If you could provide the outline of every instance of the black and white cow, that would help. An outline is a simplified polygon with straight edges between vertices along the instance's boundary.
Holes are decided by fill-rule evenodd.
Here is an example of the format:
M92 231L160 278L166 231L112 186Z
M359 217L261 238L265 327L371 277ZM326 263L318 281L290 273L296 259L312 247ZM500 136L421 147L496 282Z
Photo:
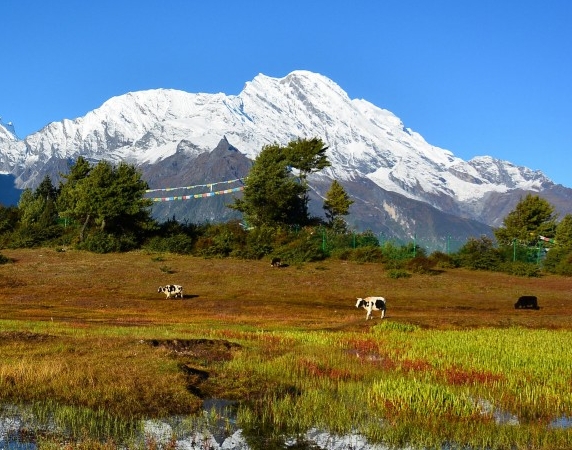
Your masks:
M521 296L514 305L515 309L525 308L526 309L539 309L538 305L537 298L536 296Z
M281 258L275 257L271 259L271 266L274 267L281 267Z
M381 311L381 318L383 319L385 315L386 311L386 299L383 297L368 297L364 298L357 298L356 308L362 307L367 311L366 318L367 321L369 318L373 319L372 312L375 311Z
M159 287L157 292L160 293L165 293L167 299L172 297L175 298L179 297L182 299L184 295L183 294L183 287L179 285L164 285L166 286L161 286Z

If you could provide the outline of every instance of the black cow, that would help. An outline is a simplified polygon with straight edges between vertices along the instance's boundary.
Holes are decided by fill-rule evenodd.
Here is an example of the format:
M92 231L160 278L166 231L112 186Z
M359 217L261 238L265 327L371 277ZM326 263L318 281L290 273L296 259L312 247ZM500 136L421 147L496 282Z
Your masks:
M537 298L536 296L521 296L514 305L515 309L539 309L538 305Z
M281 267L281 258L275 257L271 259L271 266L274 267Z

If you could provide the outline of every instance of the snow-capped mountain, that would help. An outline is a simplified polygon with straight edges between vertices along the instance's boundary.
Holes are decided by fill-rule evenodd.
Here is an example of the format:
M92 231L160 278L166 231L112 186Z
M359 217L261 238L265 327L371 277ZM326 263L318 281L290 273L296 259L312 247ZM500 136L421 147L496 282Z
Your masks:
M352 99L333 81L321 75L306 71L295 71L283 78L274 78L259 74L237 95L193 93L163 89L135 92L112 98L83 117L52 123L21 141L0 125L0 172L14 174L18 188L35 187L47 173L56 178L59 172L65 172L66 163L80 155L90 160L127 161L143 168L144 173L162 173L157 168L177 160L177 168L169 172L169 178L153 177L149 182L157 187L168 187L199 156L210 152L221 144L253 160L265 144L286 144L293 139L320 137L329 147L328 156L333 166L311 179L317 197L323 196L332 178L338 179L355 198L354 210L375 216L372 220L349 219L350 223L370 226L389 218L397 223L408 224L406 234L411 234L416 226L410 215L395 205L399 203L432 208L436 212L493 226L500 225L505 215L526 190L545 195L559 208L570 208L571 190L554 184L543 173L486 156L464 161L449 151L431 145L393 114L362 99ZM180 178L183 187L190 183Z

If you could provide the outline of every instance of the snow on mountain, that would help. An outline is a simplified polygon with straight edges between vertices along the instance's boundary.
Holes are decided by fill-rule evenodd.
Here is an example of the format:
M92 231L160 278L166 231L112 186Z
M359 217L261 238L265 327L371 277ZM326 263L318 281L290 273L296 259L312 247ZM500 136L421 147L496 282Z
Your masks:
M454 213L478 219L475 214L483 208L474 206L492 193L504 194L512 190L539 191L551 181L541 173L489 157L479 157L467 162L457 157L450 151L430 145L419 134L408 128L391 112L378 107L363 99L352 99L333 81L321 75L306 71L295 71L282 78L273 78L260 74L247 83L238 95L191 93L175 90L162 89L134 92L109 99L100 107L79 118L52 123L21 141L12 139L5 129L0 128L0 169L16 175L18 187L35 186L49 161L73 159L80 155L92 160L125 160L136 165L155 164L171 156L184 147L195 156L213 150L225 135L230 144L252 159L266 145L276 143L285 144L294 139L320 137L329 147L328 156L332 164L325 174L347 182L367 178L384 190L429 204L446 212L454 204Z

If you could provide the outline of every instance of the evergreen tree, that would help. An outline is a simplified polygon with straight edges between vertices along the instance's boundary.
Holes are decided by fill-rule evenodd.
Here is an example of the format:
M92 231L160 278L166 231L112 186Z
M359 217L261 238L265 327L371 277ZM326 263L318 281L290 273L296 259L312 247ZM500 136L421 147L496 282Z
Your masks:
M303 197L306 191L305 187L290 175L290 161L282 148L278 144L265 146L255 160L246 180L242 199L236 199L230 207L243 213L248 225L257 227L263 225L278 226L286 224L298 224L305 222Z
M57 200L58 191L53 185L50 177L46 175L36 190L26 189L22 192L18 205L20 211L21 225L26 226L34 224L41 227L49 227L55 224L57 217L57 212L55 204Z
M96 166L92 167L81 157L72 168L65 178L67 182L62 186L59 205L60 209L60 215L76 220L82 225L80 233L80 241L84 240L84 232L90 227L95 226L102 232L119 235L123 233L132 233L139 234L152 223L150 212L151 201L142 197L149 185L141 179L141 174L133 166L121 162L116 168L106 161L100 161Z
M321 170L331 165L327 158L326 153L328 148L321 139L317 138L311 139L298 139L290 142L283 150L291 167L298 170L298 177L305 190L303 197L303 215L308 216L308 208L309 198L308 194L309 188L307 179L310 174Z
M572 250L572 215L568 214L557 224L554 238L556 246L567 249Z
M503 226L493 231L500 246L511 245L515 239L519 244L534 246L538 241L539 235L551 238L554 237L556 226L556 217L553 206L547 201L536 195L528 194L525 198L520 200L513 211L509 213L503 222Z
M347 230L347 226L342 216L348 215L350 206L354 203L349 197L341 184L334 180L331 185L326 195L326 198L323 206L329 226L336 231L340 232L344 232Z

